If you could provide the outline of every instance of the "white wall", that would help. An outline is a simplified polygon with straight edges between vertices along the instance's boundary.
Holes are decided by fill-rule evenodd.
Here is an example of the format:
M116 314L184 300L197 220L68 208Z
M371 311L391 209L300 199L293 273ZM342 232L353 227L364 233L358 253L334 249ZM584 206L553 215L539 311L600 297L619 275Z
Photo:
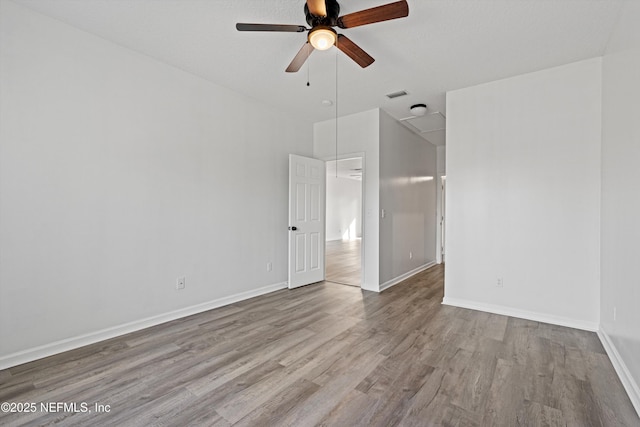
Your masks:
M379 109L372 110L338 118L338 155L344 157L363 157L363 208L364 212L363 227L363 248L364 268L361 288L374 291L379 291L379 270L378 266L379 254L379 121ZM313 156L320 159L328 159L335 158L336 150L336 121L334 119L314 124L313 143Z
M435 263L436 219L436 188L437 156L435 147L409 130L382 110L380 116L380 209L386 213L380 220L380 280L382 289L396 283L407 274Z
M35 13L13 3L1 1L0 37L0 367L126 331L155 321L179 315L184 307L230 300L279 288L287 278L287 153L312 154L312 133L281 113L218 86ZM176 277L185 275L186 290L175 291ZM273 262L273 272L266 272L266 262Z
M446 146L438 146L436 147L437 155L437 170L439 175L443 175L446 174Z
M327 173L326 200L326 241L341 240L351 240L362 237L362 182L357 180L341 177L337 177L333 174Z
M445 303L595 330L599 324L600 221L601 59L598 58L451 92L447 96L447 189L446 212L447 257L445 271ZM503 287L496 287L498 277L503 279Z
M607 349L636 408L640 414L640 311L638 307L640 300L640 265L638 259L640 236L640 124L638 120L640 116L640 80L640 26L640 5L636 2L626 2L617 29L612 37L603 61L602 181L601 254L601 333L609 347Z

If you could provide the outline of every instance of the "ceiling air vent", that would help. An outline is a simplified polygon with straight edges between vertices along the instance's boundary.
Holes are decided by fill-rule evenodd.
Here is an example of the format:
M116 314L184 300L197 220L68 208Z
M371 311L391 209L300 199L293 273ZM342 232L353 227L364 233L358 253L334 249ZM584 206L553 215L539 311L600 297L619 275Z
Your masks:
M404 96L409 94L405 91L403 90L401 91L400 91L392 93L385 95L390 99L392 99Z

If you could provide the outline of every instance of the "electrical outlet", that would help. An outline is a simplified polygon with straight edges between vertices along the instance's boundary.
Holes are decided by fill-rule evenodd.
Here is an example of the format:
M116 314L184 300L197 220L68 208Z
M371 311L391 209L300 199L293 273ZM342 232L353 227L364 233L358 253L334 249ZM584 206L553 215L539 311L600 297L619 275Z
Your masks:
M185 289L186 284L186 280L185 276L180 276L182 277L178 277L176 283L176 289L179 290Z
M411 251L409 253L409 258L412 259L413 257L413 255Z
M501 288L503 287L503 278L499 277L496 282L496 287Z
M384 208L383 210L382 208L381 213L381 218L385 218L386 213Z
M266 266L267 272L271 272L272 270L272 264L271 262L267 262Z

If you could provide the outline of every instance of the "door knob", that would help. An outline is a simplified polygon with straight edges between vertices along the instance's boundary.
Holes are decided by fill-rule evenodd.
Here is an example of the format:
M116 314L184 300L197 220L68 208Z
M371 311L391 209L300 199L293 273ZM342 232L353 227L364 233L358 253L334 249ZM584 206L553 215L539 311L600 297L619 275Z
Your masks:
M296 231L297 229L297 227L293 226L288 228L290 229L288 230L292 231Z

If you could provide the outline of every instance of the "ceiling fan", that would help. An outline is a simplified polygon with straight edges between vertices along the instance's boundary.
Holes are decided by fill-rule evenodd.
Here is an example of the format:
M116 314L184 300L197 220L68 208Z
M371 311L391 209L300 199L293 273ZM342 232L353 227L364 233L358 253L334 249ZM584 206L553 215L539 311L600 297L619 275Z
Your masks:
M340 7L336 0L307 0L304 9L307 23L312 27L293 25L284 25L241 23L236 23L237 31L297 32L299 33L308 31L307 41L294 58L285 72L297 72L315 49L326 50L334 45L363 68L372 64L375 60L361 48L344 35L336 32L333 28L337 26L342 29L346 29L388 20L407 17L409 13L408 3L404 0L348 14L339 17Z

